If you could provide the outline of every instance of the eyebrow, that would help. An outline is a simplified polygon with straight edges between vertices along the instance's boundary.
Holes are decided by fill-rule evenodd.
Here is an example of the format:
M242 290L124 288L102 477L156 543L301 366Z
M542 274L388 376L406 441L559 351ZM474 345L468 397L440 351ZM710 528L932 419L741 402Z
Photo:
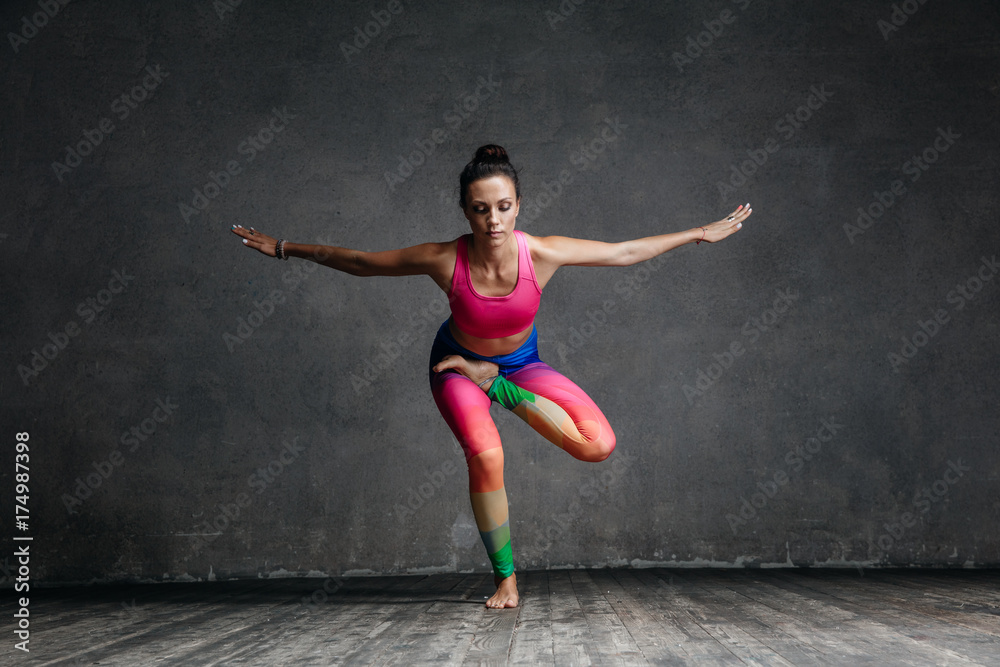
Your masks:
M475 199L471 202L474 204L487 204L484 200ZM512 201L512 198L508 197L504 197L506 198L501 199L498 203L508 202Z

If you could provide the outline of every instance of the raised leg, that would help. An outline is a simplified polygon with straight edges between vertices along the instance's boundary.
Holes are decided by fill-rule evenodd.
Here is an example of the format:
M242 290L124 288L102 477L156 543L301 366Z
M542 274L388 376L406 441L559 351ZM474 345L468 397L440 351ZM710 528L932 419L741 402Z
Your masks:
M616 447L615 435L602 411L584 391L569 379L546 364L541 362L528 365L508 375L505 382L513 386L514 390L500 390L494 384L493 393L504 391L508 394L501 403L517 415L544 437L580 460L594 462L604 461Z

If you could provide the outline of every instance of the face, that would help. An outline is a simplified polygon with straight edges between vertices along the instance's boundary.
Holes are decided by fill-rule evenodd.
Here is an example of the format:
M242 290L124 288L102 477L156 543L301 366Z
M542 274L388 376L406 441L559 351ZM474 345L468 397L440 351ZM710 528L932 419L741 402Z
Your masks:
M468 186L464 213L469 222L476 242L484 243L489 246L500 246L512 235L519 206L519 202L513 182L506 176L498 175L475 181Z

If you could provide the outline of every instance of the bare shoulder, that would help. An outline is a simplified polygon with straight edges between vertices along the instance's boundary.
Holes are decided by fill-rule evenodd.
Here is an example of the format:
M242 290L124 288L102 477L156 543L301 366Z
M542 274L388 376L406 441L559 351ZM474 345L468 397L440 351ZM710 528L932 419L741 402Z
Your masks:
M532 262L551 267L553 271L558 267L571 265L584 266L610 266L619 264L622 244L611 243L561 236L533 237L526 234L532 254Z
M567 237L555 236L535 236L525 232L521 232L526 240L533 262L543 261L550 261L558 254L558 250L562 243L567 240Z
M451 287L457 255L458 238L449 241L441 242L434 242L423 244L424 254L428 268L427 273L443 291L448 292Z
M567 237L553 236L535 236L522 232L526 240L534 271L540 288L544 288L555 272L562 265L560 247Z

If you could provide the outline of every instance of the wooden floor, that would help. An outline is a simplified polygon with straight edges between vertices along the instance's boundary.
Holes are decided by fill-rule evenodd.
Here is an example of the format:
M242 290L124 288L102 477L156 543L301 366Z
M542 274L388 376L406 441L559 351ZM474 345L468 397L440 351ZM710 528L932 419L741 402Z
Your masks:
M345 580L291 579L34 589L30 597L30 656L14 649L13 633L5 630L0 665L156 665L517 664L526 665L753 664L776 665L1000 665L1000 571L948 570L773 570L604 569L530 572L519 574L522 606L500 612L482 607L493 577L483 574L349 578ZM15 607L10 595L4 595L0 609L7 629Z

